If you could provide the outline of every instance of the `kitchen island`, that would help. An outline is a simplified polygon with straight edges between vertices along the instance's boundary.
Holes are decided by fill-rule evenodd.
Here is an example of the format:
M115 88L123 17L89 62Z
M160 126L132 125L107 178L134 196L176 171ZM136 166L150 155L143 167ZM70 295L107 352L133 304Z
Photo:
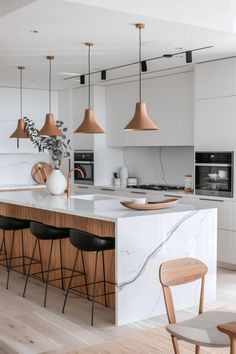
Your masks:
M69 227L84 230L102 236L110 236L116 238L115 252L109 251L106 257L106 275L108 280L115 281L115 296L110 296L109 306L115 308L115 321L117 325L121 325L165 313L165 308L158 274L160 263L170 259L184 257L195 257L206 263L209 270L206 278L205 295L205 301L214 300L216 295L216 258L217 236L217 209L200 209L192 205L178 204L169 208L158 211L136 211L127 209L119 203L126 198L103 195L79 195L73 196L69 199L65 196L50 196L46 190L32 190L30 191L23 191L1 192L0 197L0 214L23 219L33 220L59 227ZM199 287L200 283L196 283L188 284L174 289L175 304L177 309L185 308L198 304ZM64 261L66 266L72 266L75 251L66 239L63 243ZM94 255L90 254L86 256L85 264L88 280L92 279L92 274L94 263ZM32 250L33 236L28 232L25 244L26 252L30 255ZM43 257L47 258L48 246L43 244ZM53 261L56 266L59 259L55 256ZM98 302L104 303L102 298L98 298Z

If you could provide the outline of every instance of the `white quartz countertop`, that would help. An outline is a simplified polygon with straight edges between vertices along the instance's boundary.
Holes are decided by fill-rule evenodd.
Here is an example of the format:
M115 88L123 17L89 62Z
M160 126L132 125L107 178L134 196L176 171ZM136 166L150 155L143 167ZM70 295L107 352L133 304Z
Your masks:
M44 189L38 190L36 189L32 190L0 192L0 202L36 208L51 211L58 212L85 217L109 221L115 222L118 218L130 218L138 216L142 217L146 217L150 215L168 213L184 212L185 211L197 210L201 209L193 204L189 205L180 203L166 209L151 211L138 211L129 209L121 205L120 201L125 200L129 200L129 198L120 196L99 195L99 200L92 201L92 200L77 199L73 198L67 199L66 195L56 196L51 195ZM76 195L83 198L89 193L76 193ZM163 197L161 197L156 200L163 200Z
M0 184L0 192L3 191L19 190L38 189L46 188L46 185L44 184L36 184L28 185L30 184L25 185L24 183L24 185L8 184L9 185L5 185L1 186Z

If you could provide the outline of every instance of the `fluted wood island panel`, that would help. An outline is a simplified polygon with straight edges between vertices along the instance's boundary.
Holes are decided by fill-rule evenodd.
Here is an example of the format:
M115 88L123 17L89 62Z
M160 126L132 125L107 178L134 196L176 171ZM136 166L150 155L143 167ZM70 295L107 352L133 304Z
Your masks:
M51 211L24 206L5 203L0 203L0 215L8 216L21 219L25 219L39 222L58 227L67 227L86 231L99 236L115 236L115 223L107 221L99 220ZM64 240L62 240L63 252L63 266L70 268L73 267L74 258L77 250L71 245L68 239ZM114 251L107 251L109 252L104 252L106 269L106 279L114 283L114 277L115 271L114 262ZM90 253L85 252L84 257L87 280L89 282L93 282L93 274L95 262L95 256L94 252ZM29 230L24 230L24 243L25 253L27 256L31 256L35 238L31 234ZM59 242L55 242L52 261L52 267L55 268L60 267L59 246ZM49 241L40 241L42 250L43 264L46 268L49 254ZM14 250L17 250L14 255L21 255L21 244L20 237L16 237ZM97 273L98 280L102 279L102 261L100 256ZM115 308L114 307L114 295L108 295L108 306ZM7 232L7 247L9 251L12 237L12 232ZM58 271L51 273L51 280L60 277L60 275ZM82 276L74 279L74 285L80 284L83 279ZM104 304L104 297L97 297L96 301ZM82 269L81 259L79 259L77 267L78 271ZM103 292L103 287L101 283L96 289L101 293ZM39 265L34 265L32 268L33 271L39 271ZM61 288L61 281L57 281L52 284ZM107 287L110 291L114 291L114 287L108 285ZM22 272L24 271L20 267L16 269ZM68 271L66 275L71 275ZM35 257L39 257L37 253Z

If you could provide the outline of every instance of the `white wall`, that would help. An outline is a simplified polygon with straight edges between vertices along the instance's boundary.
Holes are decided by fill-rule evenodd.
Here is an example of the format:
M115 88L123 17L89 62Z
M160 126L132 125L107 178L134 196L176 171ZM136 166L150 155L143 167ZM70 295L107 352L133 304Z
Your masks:
M16 139L10 139L9 137L16 128L18 119L20 118L19 108L20 104L19 95L19 89L15 88L10 88L0 87L0 122L1 126L0 137L0 185L22 185L34 183L31 177L31 169L34 163L41 161L48 161L48 154L39 154L29 139L24 139L20 140L20 148L17 150L16 143ZM23 115L35 121L38 128L40 128L44 124L46 112L48 114L48 91L46 90L23 89ZM54 113L55 119L58 119L58 91L52 91L52 112Z
M16 148L16 139L9 139L9 137L14 131L17 125L17 121L20 117L20 106L19 89L15 88L10 88L0 87L0 123L2 128L0 132L0 153L24 153L35 152L29 139L21 139L19 149ZM40 128L44 123L46 113L48 113L48 91L46 90L23 89L23 115L35 121L36 125ZM52 110L57 120L58 114L58 91L52 91Z
M26 185L37 184L32 178L31 173L32 166L36 163L42 161L49 162L49 158L48 154L42 154L44 153L38 154L39 153L33 154L17 154L14 153L10 154L0 154L0 187L15 185Z
M124 150L124 164L128 166L129 176L134 176L139 178L139 183L146 184L154 183L163 184L171 184L184 185L184 174L193 174L194 168L194 147L126 147Z

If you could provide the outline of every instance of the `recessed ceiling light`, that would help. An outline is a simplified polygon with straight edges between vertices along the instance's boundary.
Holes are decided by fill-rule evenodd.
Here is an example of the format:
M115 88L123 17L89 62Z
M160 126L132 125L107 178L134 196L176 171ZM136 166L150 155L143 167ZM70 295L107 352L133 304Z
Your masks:
M39 31L37 30L30 30L29 32L37 34L35 33L39 33Z

